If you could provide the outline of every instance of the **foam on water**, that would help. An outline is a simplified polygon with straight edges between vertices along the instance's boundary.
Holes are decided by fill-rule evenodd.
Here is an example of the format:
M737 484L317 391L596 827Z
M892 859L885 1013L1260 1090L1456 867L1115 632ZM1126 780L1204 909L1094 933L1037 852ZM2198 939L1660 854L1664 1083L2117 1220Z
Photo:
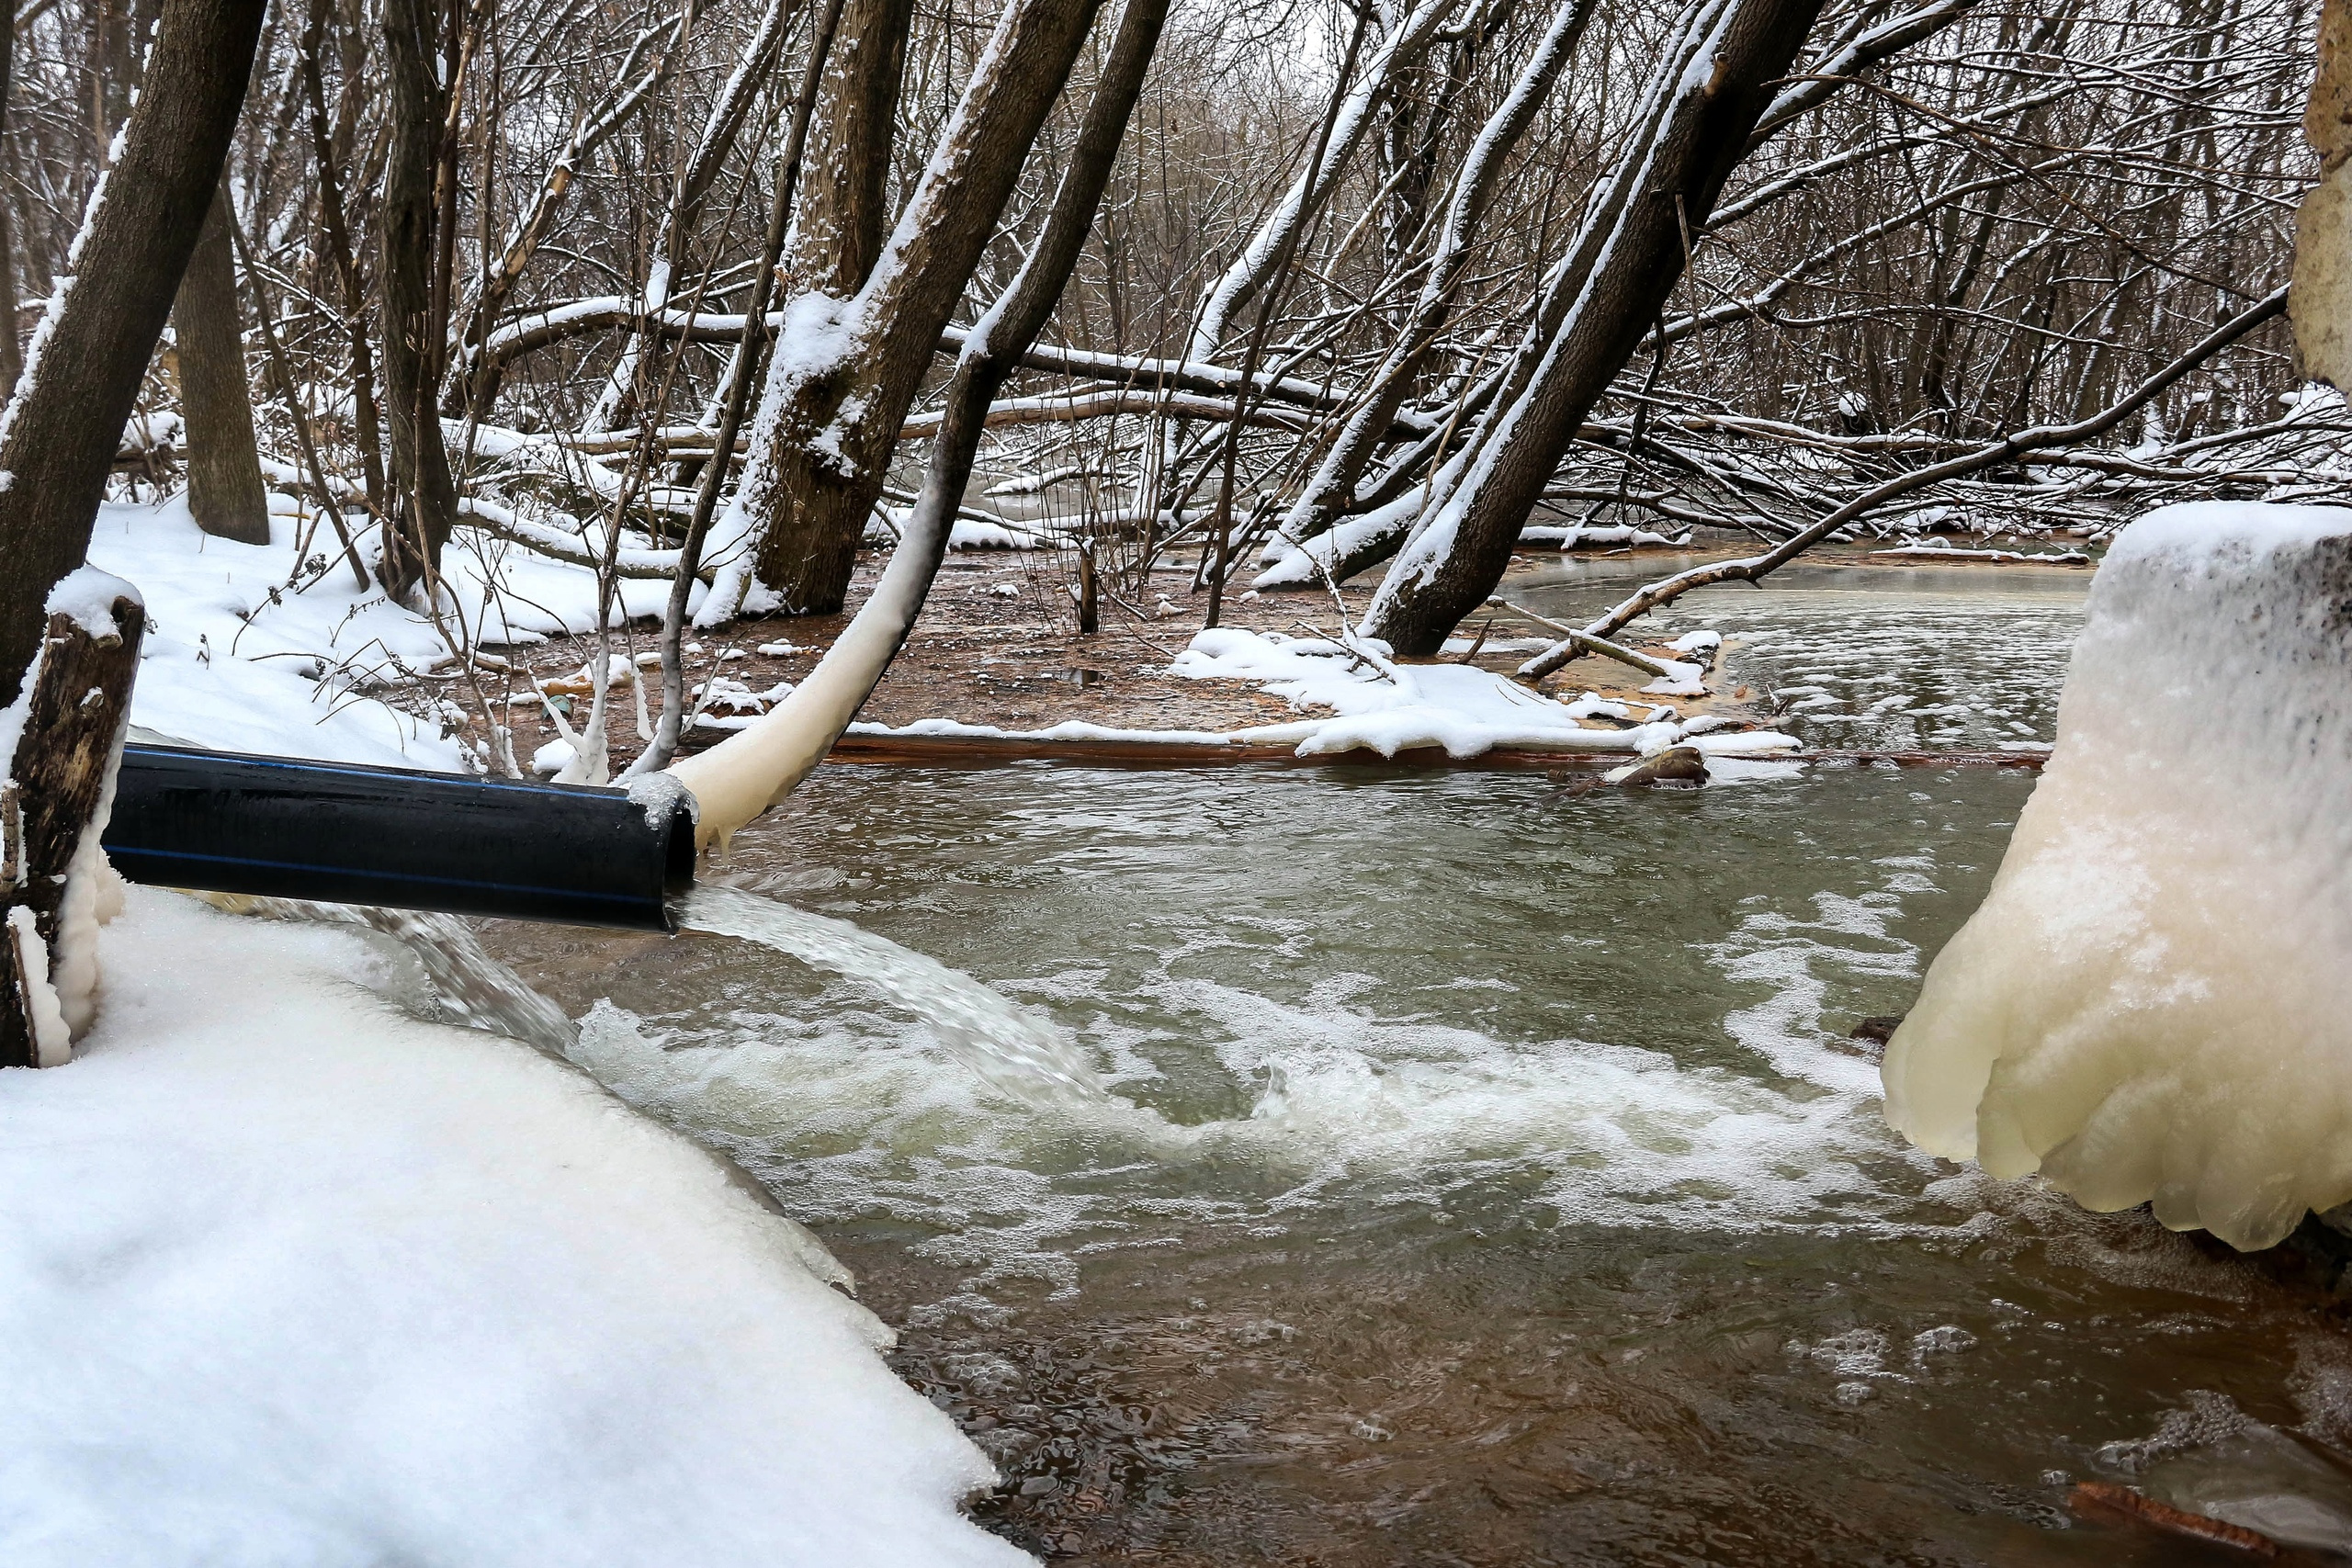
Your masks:
M726 1011L647 1019L606 1000L584 1019L574 1057L632 1101L723 1146L776 1189L795 1213L823 1223L884 1214L935 1232L917 1250L966 1270L973 1291L1021 1278L1071 1290L1085 1253L1167 1244L1173 1230L1203 1224L1270 1235L1330 1204L1438 1208L1500 1182L1555 1223L1732 1230L1917 1226L1914 1198L1927 1167L1880 1126L1871 1064L1842 1051L1826 1020L1829 988L1853 976L1912 973L1917 953L1885 929L1928 860L1882 862L1874 891L1751 909L1705 959L1738 994L1763 993L1724 1021L1736 1050L1713 1062L1574 1034L1518 1040L1463 1022L1452 1002L1399 1013L1373 976L1337 971L1289 999L1221 976L1185 973L1194 958L1235 939L1192 931L1163 935L1144 974L1114 986L1102 970L1075 970L1013 985L1053 999L1075 1035L978 982L866 931L733 888L705 888L685 912L688 925L743 935L849 978L781 1008L737 982ZM1171 1074L1217 1085L1227 1112L1191 1118L1136 1100L1168 1099ZM1293 937L1254 929L1246 951L1282 950ZM912 1019L859 1005L876 985Z

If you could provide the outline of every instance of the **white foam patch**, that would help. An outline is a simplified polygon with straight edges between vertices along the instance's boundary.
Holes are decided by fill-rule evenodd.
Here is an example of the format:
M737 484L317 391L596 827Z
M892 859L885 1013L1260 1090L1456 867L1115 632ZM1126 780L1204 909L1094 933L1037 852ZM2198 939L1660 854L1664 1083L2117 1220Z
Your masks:
M2088 1207L2107 1212L2152 1201L2157 1218L2177 1228L2201 1226L2244 1248L2277 1242L2311 1209L2352 1200L2352 1055L2345 1050L2352 1010L2352 818L2342 809L2352 773L2352 511L2217 504L2167 508L2127 528L2101 568L2060 708L2057 749L2020 820L1985 904L1937 959L1885 1061L1888 1120L1924 1147L2009 1178L2038 1170Z
M571 1070L513 1042L410 1020L354 983L369 953L355 934L230 919L170 895L140 890L103 938L109 986L98 1024L72 1066L0 1079L0 1558L13 1564L744 1563L1012 1563L1027 1559L958 1517L956 1499L991 1477L986 1460L875 1355L888 1330L809 1270L802 1240L699 1149L622 1109Z
M724 1145L812 1220L889 1219L933 1231L918 1250L965 1269L975 1292L1018 1278L1074 1289L1078 1258L1093 1249L1159 1245L1180 1224L1253 1225L1335 1201L1423 1203L1501 1175L1532 1185L1566 1223L1736 1229L1917 1226L1916 1193L1928 1163L1888 1134L1877 1118L1875 1069L1840 1046L1826 1021L1831 988L1855 976L1912 973L1918 955L1886 927L1928 861L1885 862L1880 889L1851 898L1825 895L1797 916L1758 909L1709 955L1735 985L1764 993L1724 1021L1732 1048L1694 1065L1660 1052L1574 1037L1513 1041L1419 1015L1383 1016L1383 985L1367 975L1328 974L1306 996L1289 1000L1172 969L1186 958L1238 941L1222 928L1176 932L1148 974L1122 987L1150 1021L1097 1006L1104 976L1088 970L1020 987L1053 996L1113 1085L1140 1093L1174 1073L1209 1073L1233 1089L1237 1113L1189 1125L1112 1094L1026 1106L981 1076L959 1043L943 1045L922 1021L874 1011L870 990L846 981L786 1010L646 1020L603 1003L582 1022L577 1059L632 1101ZM1251 932L1278 947L1309 938L1272 920Z

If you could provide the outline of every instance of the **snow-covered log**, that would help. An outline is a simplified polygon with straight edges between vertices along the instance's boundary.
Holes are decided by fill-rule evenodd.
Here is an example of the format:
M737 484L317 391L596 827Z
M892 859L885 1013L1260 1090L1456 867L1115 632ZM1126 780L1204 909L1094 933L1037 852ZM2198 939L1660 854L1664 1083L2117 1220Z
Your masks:
M2037 1171L2092 1210L2118 1211L2147 1201L2167 1226L2205 1228L2241 1248L2276 1243L2310 1211L2352 1198L2352 819L2343 809L2352 769L2352 511L2205 503L2166 508L2126 528L2098 574L2061 702L2056 747L1984 905L1933 963L1918 1001L1891 1042L1884 1066L1888 1121L1923 1148L2008 1178Z

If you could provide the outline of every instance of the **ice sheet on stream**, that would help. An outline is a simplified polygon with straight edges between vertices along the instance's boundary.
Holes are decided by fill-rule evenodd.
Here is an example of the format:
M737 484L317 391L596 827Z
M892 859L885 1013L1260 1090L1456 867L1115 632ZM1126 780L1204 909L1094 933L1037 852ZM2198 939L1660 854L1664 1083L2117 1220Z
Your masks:
M13 1565L258 1565L718 1563L975 1564L1028 1561L957 1515L957 1498L991 1478L984 1457L883 1365L888 1329L825 1280L837 1270L805 1235L758 1202L704 1152L622 1109L572 1071L521 1044L415 1021L360 983L398 991L401 978L356 933L223 917L177 896L133 889L128 913L105 931L106 1011L68 1067L0 1075L0 1559Z

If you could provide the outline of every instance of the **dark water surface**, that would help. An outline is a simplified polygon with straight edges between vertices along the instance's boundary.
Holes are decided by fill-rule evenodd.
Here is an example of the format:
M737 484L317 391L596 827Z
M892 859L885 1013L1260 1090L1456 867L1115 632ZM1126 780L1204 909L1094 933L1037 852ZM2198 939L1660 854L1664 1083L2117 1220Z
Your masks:
M2001 769L1818 768L1802 779L1687 794L1581 793L1535 775L1380 767L1131 772L1022 766L984 770L831 767L739 841L725 880L865 927L1042 1008L1091 1053L1114 1097L1042 1112L989 1087L880 992L736 940L497 932L505 955L585 1022L581 1059L631 1100L735 1156L860 1274L865 1299L903 1334L897 1366L998 1458L1006 1484L977 1509L989 1527L1058 1561L1202 1564L2162 1564L2240 1562L2240 1554L2071 1514L2074 1481L2120 1479L2187 1504L2290 1494L2324 1533L2352 1505L2334 1449L2352 1435L2352 1342L2317 1279L2221 1255L2136 1215L2086 1216L2031 1183L1999 1184L1909 1152L1880 1123L1875 1063L1848 1031L1908 1006L1925 964L1980 899L2034 777ZM1720 626L1781 646L1784 682L1947 705L1969 689L2043 740L2075 600L1997 607L1958 655L1894 609L1797 587Z
M1806 781L1684 795L1571 794L1531 776L1372 770L1120 773L1031 767L973 772L835 768L739 846L732 878L859 923L1039 1003L1089 1044L1133 1105L1040 1115L993 1094L871 992L723 938L581 940L515 953L533 978L589 1019L588 1058L625 1095L736 1155L862 1275L865 1298L904 1333L899 1366L997 1456L1009 1483L981 1515L1028 1547L1084 1561L1222 1563L2156 1563L2224 1560L2217 1550L2070 1520L2066 1486L2282 1428L2333 1441L2352 1418L2352 1359L2324 1299L2128 1216L2088 1218L2029 1184L2000 1186L1907 1153L1878 1124L1874 1067L1844 1035L1857 1019L1905 1007L1922 964L1978 899L2032 779L2005 771L1826 770Z

